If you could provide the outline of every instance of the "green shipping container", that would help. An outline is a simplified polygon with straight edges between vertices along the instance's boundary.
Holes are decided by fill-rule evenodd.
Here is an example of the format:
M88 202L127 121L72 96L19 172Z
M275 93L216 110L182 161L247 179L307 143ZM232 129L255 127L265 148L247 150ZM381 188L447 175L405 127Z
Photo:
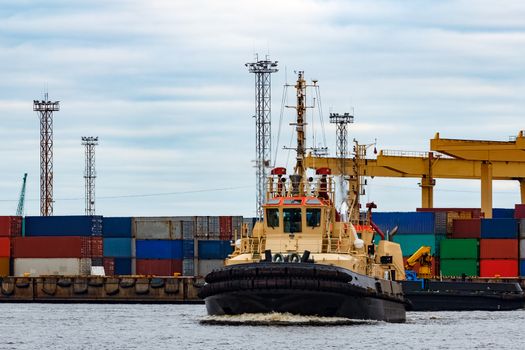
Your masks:
M415 252L422 246L431 246L431 254L434 255L436 251L436 236L427 234L405 234L403 235L395 235L393 241L400 244L403 256L407 257L412 255Z
M467 276L479 276L478 269L478 263L477 259L443 259L443 257L440 261L440 265L441 275L445 277L460 277L463 273Z
M478 259L479 254L478 241L477 239L444 239L439 243L441 244L440 255L441 259Z

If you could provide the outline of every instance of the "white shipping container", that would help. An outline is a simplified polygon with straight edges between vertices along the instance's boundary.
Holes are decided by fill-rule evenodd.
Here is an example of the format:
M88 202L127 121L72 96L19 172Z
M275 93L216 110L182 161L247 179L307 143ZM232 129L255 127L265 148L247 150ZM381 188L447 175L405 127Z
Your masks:
M91 272L91 259L85 258L80 259L78 258L14 258L14 272L15 276L22 276L28 272L30 276L53 275L89 275Z
M197 265L198 269L199 270L195 271L195 275L201 276L205 276L209 273L215 269L216 269L220 268L224 266L224 260L222 259L219 259L215 260L199 260Z
M183 262L183 269L182 267L183 276L194 276L195 274L194 263L194 259L192 258L190 259L184 259Z
M132 219L132 233L134 238L139 239L156 239L161 240L182 239L182 233L180 221L174 217L136 217Z

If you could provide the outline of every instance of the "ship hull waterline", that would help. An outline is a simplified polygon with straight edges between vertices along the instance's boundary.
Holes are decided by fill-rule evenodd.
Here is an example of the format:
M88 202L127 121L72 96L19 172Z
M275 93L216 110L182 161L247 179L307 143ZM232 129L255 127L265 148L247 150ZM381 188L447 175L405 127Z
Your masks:
M400 293L383 292L376 291L376 285L399 288L398 283L393 281L379 280L343 269L324 266L320 269L314 264L258 264L247 266L229 267L211 272L229 276L206 284L201 290L209 315L236 315L248 313L270 313L274 312L308 316L337 317L360 320L374 320L392 322L406 322L405 300ZM332 275L332 280L322 275L328 275ZM352 281L345 282L345 276Z

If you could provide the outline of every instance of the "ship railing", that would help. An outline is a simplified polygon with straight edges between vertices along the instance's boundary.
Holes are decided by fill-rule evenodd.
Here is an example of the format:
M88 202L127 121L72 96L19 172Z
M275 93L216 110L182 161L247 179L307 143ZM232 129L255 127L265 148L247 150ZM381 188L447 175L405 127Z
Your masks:
M433 158L444 158L449 159L454 158L438 152L415 151L397 150L390 150L386 149L388 150L381 150L379 154L381 156L407 157L418 158L429 158L431 152Z

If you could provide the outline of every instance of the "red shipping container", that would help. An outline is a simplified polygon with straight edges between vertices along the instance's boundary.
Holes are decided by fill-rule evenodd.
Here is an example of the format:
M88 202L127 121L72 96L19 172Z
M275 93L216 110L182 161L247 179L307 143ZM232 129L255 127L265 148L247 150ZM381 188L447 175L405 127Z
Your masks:
M431 265L431 274L433 275L437 275L438 273L439 260L437 257L433 257ZM410 269L413 271L417 273L418 269L419 270L420 265L421 264L417 263ZM403 257L403 263L405 267L406 265L407 259L410 257Z
M141 275L171 276L175 273L182 273L182 260L162 259L136 259L136 274Z
M525 204L515 204L514 218L517 219L521 219L525 218Z
M518 254L518 240L514 239L480 239L480 259L518 259L519 255Z
M506 259L480 259L480 277L518 277L518 260Z
M9 238L4 237L0 237L0 257L10 257L11 255L11 239Z
M103 238L101 237L89 237L87 241L89 245L88 250L89 254L91 258L99 258L103 257Z
M0 216L0 236L6 237L10 237L21 236L22 222L22 217L18 216Z
M104 258L103 260L103 264L106 276L113 276L115 272L115 263L114 258Z
M16 258L91 258L91 245L89 237L69 236L62 236L60 237L18 237L13 239L13 257Z
M481 234L481 219L453 219L453 228L451 238L480 238Z

